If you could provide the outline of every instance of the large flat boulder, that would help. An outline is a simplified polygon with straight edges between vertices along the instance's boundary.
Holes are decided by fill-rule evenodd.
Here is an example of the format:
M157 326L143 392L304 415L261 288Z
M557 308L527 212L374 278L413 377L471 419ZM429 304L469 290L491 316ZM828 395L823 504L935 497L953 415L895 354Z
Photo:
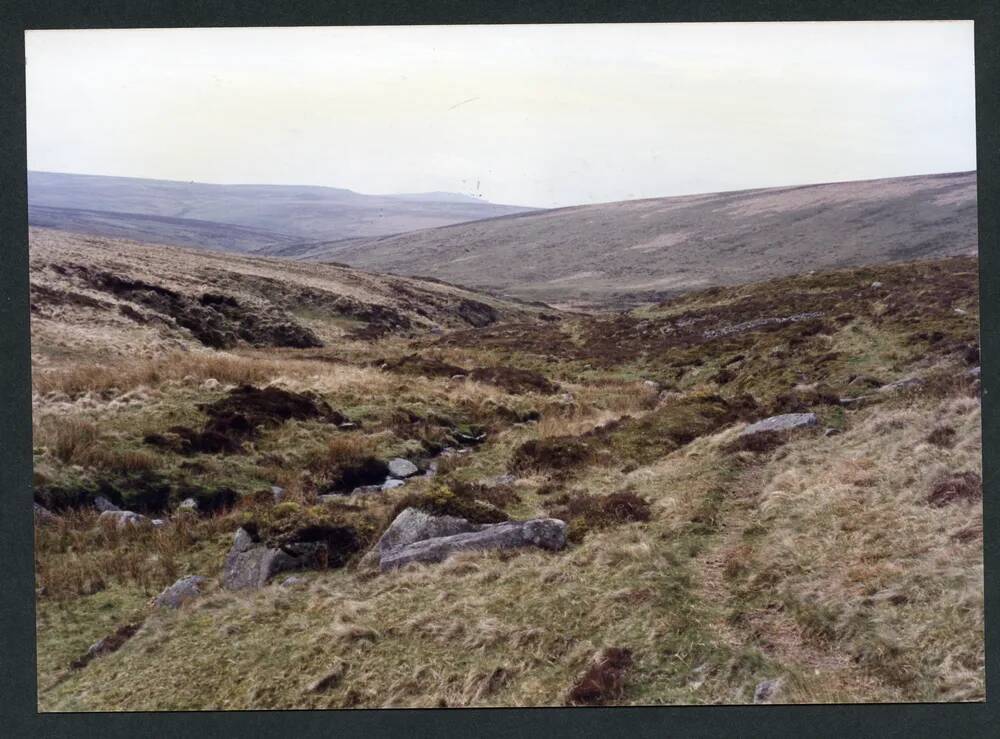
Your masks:
M397 569L413 562L433 563L442 561L455 552L512 549L532 546L552 550L562 549L566 543L566 524L558 519L543 518L526 521L483 525L482 530L421 540L383 553L380 560L380 568L383 572Z
M813 413L789 413L770 417L747 426L738 436L743 437L765 432L783 432L805 427L818 425L818 417Z
M482 530L485 526L472 523L462 518L450 516L435 516L410 506L400 513L393 521L383 534L376 545L376 549L380 556L394 550L402 548L419 541Z

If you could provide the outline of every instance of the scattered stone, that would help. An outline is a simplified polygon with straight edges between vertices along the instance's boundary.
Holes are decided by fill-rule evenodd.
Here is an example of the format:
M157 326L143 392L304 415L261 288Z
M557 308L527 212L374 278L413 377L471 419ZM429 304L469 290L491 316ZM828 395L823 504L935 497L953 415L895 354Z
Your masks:
M962 315L967 315L967 311L963 309L959 308L954 308L954 312L957 314Z
M298 576L289 576L283 580L279 585L284 588L289 588L298 586L306 584L308 582L305 578Z
M213 378L208 378L203 382L202 387L205 390L214 390L219 388L220 383L217 379Z
M110 511L117 511L121 510L118 506L114 505L110 500L103 496L97 496L94 500L94 505L97 510L101 512Z
M766 704L771 703L778 694L783 686L783 680L780 678L764 680L756 685L753 700L754 704Z
M740 432L739 436L744 437L763 432L778 432L818 425L818 417L813 413L790 413L767 418L750 425Z
M166 520L157 518L158 519L152 519L150 523L155 528L162 528L166 526L167 522Z
M437 474L438 468L438 463L435 459L428 464L424 474L427 477L433 477Z
M113 522L116 528L120 530L130 526L138 526L149 522L148 517L129 511L116 510L112 511L105 511L100 514L99 521Z
M467 376L464 374L454 374L456 375L452 375L450 379L453 381L460 381L465 380Z
M236 534L233 545L225 560L222 579L222 586L230 590L255 589L263 587L270 578L283 571L298 569L304 565L299 559L280 549L272 549L260 543L256 543L245 529L239 528Z
M703 338L709 340L740 333L772 325L781 325L814 319L822 317L822 312L808 312L784 317L765 317L743 322L714 329L709 329L703 332Z
M578 679L567 695L566 703L570 705L598 705L622 696L626 671L633 666L633 658L630 650L623 648L606 648L594 655L588 668Z
M190 498L190 497L183 500L178 506L178 511L197 511L198 506L197 502L194 498Z
M856 408L860 407L868 400L868 396L862 395L863 396L839 398L839 405L846 408Z
M897 391L910 389L921 385L925 382L921 378L913 377L908 377L882 386L878 390L879 393L888 393Z
M230 590L257 589L263 587L273 576L285 571L310 568L329 568L341 566L346 563L350 555L360 548L356 532L353 528L341 526L308 526L284 536L278 541L267 542L258 540L254 527L250 526L251 530L241 527L236 533L233 545L226 557L223 569L222 586Z
M560 550L566 546L566 525L562 520L542 518L519 522L508 522L486 525L479 531L426 539L383 553L380 562L380 568L383 572L399 568L411 562L435 563L443 561L454 552L499 549L510 549L533 546L550 550Z
M879 281L875 281L871 283L870 287L873 288L879 288L883 287L883 283Z
M404 480L393 478L389 478L378 488L382 491L386 491L394 489L405 485Z
M472 433L455 430L452 435L457 443L468 446L477 445L483 442L486 438L486 432ZM460 449L458 453L463 453L469 450L466 449Z
M970 376L974 378L981 378L981 368L979 365L968 370L967 373Z
M34 520L36 524L42 525L55 523L60 517L53 513L43 506L34 502L33 507Z
M159 608L166 608L177 609L186 603L191 601L203 594L202 587L207 579L200 576L188 576L179 580L160 593L154 600L154 605Z
M659 392L659 385L656 381L648 380L644 380L643 383L644 387L654 392Z
M275 503L280 503L283 499L285 495L285 489L279 486L271 486L270 491L273 497Z
M829 437L839 435L843 432L841 430L836 428L829 427L824 430L824 437Z
M388 466L389 472L392 477L399 478L406 478L417 474L419 470L416 465L408 460L401 458L395 458L389 461Z

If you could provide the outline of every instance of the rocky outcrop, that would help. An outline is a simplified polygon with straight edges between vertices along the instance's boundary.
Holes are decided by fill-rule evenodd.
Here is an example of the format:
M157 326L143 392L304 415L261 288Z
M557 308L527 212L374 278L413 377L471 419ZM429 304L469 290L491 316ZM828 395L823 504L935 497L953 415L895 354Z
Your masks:
M231 590L257 589L264 586L271 577L284 571L299 569L309 564L309 556L295 556L291 553L256 542L245 529L241 528L236 533L233 545L226 557L222 578L222 587Z
M380 568L383 572L400 568L412 562L433 563L442 561L455 552L509 549L533 546L550 550L564 549L566 542L566 524L560 520L543 518L524 521L482 525L481 530L427 539L381 553Z
M813 413L791 413L770 417L749 425L739 433L739 437L745 437L766 432L784 432L806 427L818 425L818 417Z
M483 525L474 524L463 518L448 516L434 516L416 508L410 507L401 512L393 521L376 544L376 549L380 556L420 541L482 530Z
M164 608L177 609L186 603L191 601L203 594L203 587L206 581L205 577L195 576L188 576L179 580L160 593L154 600L154 605L158 608Z
M343 566L360 547L356 531L348 526L317 526L304 527L285 536L279 541L262 541L244 527L237 531L233 544L224 562L222 581L223 587L230 590L256 589L264 586L273 576L286 571L313 568L330 568Z

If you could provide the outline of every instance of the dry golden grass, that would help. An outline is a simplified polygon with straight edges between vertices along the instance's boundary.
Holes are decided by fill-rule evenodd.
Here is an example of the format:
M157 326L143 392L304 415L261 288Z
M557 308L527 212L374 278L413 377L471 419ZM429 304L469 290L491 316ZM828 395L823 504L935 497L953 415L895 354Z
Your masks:
M916 405L872 409L860 424L821 445L804 440L791 444L760 472L754 512L744 525L758 531L751 558L742 552L741 572L747 589L767 593L795 619L808 637L847 655L900 693L924 700L982 700L983 641L982 543L956 536L981 520L981 502L960 502L937 509L926 501L934 481L943 474L981 469L980 409L978 399L952 396ZM926 429L944 420L954 427L961 441L948 450L926 441Z
M102 393L113 390L120 394L141 387L154 387L170 381L178 381L188 378L198 381L214 379L222 383L238 384L265 382L289 370L284 361L245 357L217 352L177 352L153 359L126 362L116 365L82 364L65 368L37 371L33 377L33 389L40 394L59 393L72 397L88 393Z

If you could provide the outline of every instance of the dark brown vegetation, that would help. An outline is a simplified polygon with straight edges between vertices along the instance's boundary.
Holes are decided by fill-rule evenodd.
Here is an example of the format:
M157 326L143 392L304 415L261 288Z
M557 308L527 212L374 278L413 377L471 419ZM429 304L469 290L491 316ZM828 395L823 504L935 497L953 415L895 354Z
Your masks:
M567 703L571 705L599 705L620 696L624 689L626 672L633 666L633 658L630 649L616 648L605 648L594 657L590 666L579 678L568 694Z
M578 543L588 531L610 527L631 522L648 522L651 517L649 502L629 490L607 494L563 494L553 500L554 506L548 509L551 517L566 521L569 526L569 539Z
M395 504L389 517L390 521L407 508L413 507L433 515L463 518L473 523L496 523L509 520L509 515L497 506L476 496L481 494L477 488L472 486L457 486L453 488L445 484L436 484L424 493L406 493Z
M932 506L939 507L962 501L974 501L982 499L982 479L976 472L967 471L961 473L957 473L944 478L935 483L927 499Z
M71 669L82 669L93 659L116 651L136 633L141 626L141 622L123 624L114 632L93 645L85 654L72 662Z
M537 372L506 366L494 366L473 369L469 374L470 379L495 385L511 393L518 394L533 392L545 394L551 394L558 391L558 386L550 381L543 375Z
M316 420L333 424L343 424L348 420L341 414L335 411L322 399L273 387L260 388L244 385L230 391L225 397L200 407L209 418L201 431L182 426L171 426L165 434L149 433L143 438L147 444L170 449L181 454L205 453L209 454L241 452L243 443L258 438L261 428L273 428L289 420Z

